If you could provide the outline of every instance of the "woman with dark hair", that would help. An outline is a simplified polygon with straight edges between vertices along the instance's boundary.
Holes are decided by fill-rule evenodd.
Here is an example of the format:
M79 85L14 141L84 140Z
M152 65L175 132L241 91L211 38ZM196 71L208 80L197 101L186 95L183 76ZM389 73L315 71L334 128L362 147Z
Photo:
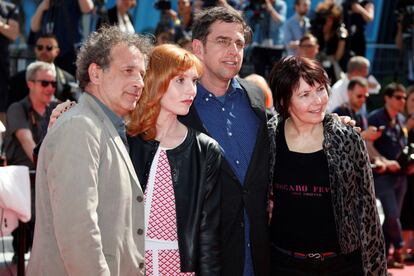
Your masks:
M271 225L271 233L273 268L273 275L386 275L386 263L383 237L377 211L373 187L372 173L365 145L360 135L351 126L345 125L326 112L329 93L329 80L319 62L305 58L292 56L283 59L274 66L270 74L270 86L273 92L275 109L279 114L269 121L272 149L271 168L274 173L272 178L274 201Z
M144 90L141 98L132 114L128 129L131 158L144 191L144 199L136 199L145 201L145 246L146 250L145 261L147 275L180 275L185 272L190 272L185 275L220 275L219 213L220 191L218 180L221 156L218 143L210 137L185 126L176 117L187 114L196 94L196 83L202 72L202 66L199 60L191 53L175 45L165 44L153 48L144 82Z

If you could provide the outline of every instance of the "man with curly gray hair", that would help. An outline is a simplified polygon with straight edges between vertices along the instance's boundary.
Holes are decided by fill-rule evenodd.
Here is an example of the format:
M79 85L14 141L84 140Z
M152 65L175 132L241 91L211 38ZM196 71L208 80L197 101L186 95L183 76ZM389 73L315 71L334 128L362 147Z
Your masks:
M80 98L78 105L61 116L49 131L42 144L39 155L36 182L36 222L33 248L27 275L144 275L144 214L143 193L128 154L128 147L126 141L124 117L132 111L141 95L146 67L146 58L150 48L149 40L134 34L123 33L116 27L109 27L92 34L86 41L80 50L77 60L77 76L81 87L85 92Z

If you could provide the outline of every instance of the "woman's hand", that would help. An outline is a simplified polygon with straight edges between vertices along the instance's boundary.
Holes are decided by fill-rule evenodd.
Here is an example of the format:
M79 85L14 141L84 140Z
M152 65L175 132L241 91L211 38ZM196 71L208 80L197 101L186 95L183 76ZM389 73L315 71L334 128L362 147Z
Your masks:
M67 100L67 101L61 103L55 107L51 114L48 126L48 129L51 128L56 121L62 114L70 109L74 106L76 105L76 103L72 101Z

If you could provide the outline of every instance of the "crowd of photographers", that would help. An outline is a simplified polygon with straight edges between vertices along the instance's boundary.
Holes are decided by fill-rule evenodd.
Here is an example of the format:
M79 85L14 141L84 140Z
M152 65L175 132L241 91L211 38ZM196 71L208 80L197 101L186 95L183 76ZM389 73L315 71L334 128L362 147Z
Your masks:
M376 192L385 212L384 232L388 247L392 246L394 250L389 262L389 267L404 267L404 259L413 257L408 253L414 253L414 203L413 150L409 145L414 142L414 95L413 91L414 75L413 33L414 0L400 0L396 6L397 21L396 44L403 54L407 73L400 77L408 87L395 83L386 85L384 89L384 106L368 114L365 102L370 91L379 92L379 85L372 76L368 78L369 62L366 58L365 26L375 18L375 8L372 0L320 1L315 10L310 10L310 0L294 0L294 14L288 19L286 0L253 0L249 1L225 0L177 0L177 10L173 10L171 1L159 0L154 4L161 14L161 19L154 30L155 44L175 43L191 51L191 33L194 15L198 11L211 6L230 6L242 12L253 31L252 43L246 50L256 73L266 78L272 63L284 55L299 55L319 60L328 74L332 85L332 99L342 96L343 102L330 102L330 110L352 117L363 130L374 167ZM136 0L117 0L115 6L106 10L103 1L81 0L74 1L42 0L31 20L31 27L36 63L25 70L9 77L9 63L7 58L10 42L16 39L18 31L18 12L15 5L0 0L0 119L6 124L7 132L3 147L7 156L8 164L32 164L31 152L44 135L45 128L41 125L42 118L50 115L50 108L55 102L78 99L79 91L76 86L74 63L77 49L82 39L82 14L94 12L98 15L97 29L104 25L117 25L125 32L135 33L130 9L136 5ZM269 113L273 112L269 105Z

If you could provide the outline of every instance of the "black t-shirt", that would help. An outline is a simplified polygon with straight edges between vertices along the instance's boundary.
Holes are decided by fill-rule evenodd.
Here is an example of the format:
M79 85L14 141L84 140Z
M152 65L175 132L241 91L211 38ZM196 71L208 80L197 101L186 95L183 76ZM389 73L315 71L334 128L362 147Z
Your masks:
M29 169L34 169L34 165L33 163L26 154L16 135L17 130L22 129L29 129L32 133L34 142L37 144L42 141L47 132L47 128L52 110L57 106L57 102L51 102L46 108L44 115L40 115L32 108L32 104L28 95L25 98L11 105L7 112L7 120L5 137L4 142L4 149L6 153L7 161L9 165L24 165L29 167Z
M290 151L286 143L284 131L284 122L278 126L278 134L276 138L276 157L274 183L274 206L271 227L271 236L273 244L281 248L298 252L339 252L339 247L332 204L327 159L322 149L316 152L310 153L300 153Z

